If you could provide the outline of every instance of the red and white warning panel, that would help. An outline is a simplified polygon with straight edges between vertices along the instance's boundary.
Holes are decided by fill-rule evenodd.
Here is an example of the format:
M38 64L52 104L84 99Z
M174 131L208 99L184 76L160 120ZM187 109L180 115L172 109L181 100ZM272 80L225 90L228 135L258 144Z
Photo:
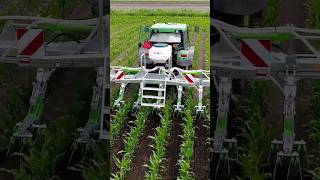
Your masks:
M241 44L241 52L248 61L255 67L256 67L257 71L256 75L259 76L267 76L268 70L269 67L273 58L271 53L272 45L272 41L270 40L265 40L247 39L243 39L242 43Z
M43 56L45 55L44 42L44 34L42 30L38 29L29 29L19 28L17 29L16 30L16 36L18 53L22 59L20 63L27 63L29 62L28 57L35 56Z
M195 82L195 80L194 76L190 74L187 74L183 77L189 82L187 83L194 84Z
M115 74L116 72L115 79L119 81L120 80L124 79L125 72L121 70L115 69Z

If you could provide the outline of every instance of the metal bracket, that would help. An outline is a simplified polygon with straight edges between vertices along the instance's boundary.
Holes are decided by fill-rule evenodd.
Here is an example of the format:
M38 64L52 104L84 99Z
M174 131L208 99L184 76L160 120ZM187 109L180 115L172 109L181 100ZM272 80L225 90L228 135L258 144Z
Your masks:
M230 140L231 139L225 139L227 132L227 125L229 110L229 103L231 94L232 82L231 78L223 77L220 78L219 89L219 95L218 112L216 128L216 130L214 134L213 151L216 153L222 153L224 150L224 142L228 141L228 142L232 143L236 143L238 142L234 139Z
M175 109L175 111L181 111L184 107L184 105L182 105L181 100L182 102L181 97L182 99L183 87L182 86L178 86L177 89L178 92L177 103L178 104L174 105Z

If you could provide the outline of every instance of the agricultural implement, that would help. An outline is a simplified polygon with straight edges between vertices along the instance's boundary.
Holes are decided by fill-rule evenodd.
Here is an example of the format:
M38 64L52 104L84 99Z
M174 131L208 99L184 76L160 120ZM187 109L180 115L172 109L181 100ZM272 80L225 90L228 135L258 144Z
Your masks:
M151 107L155 109L160 109L165 107L167 86L176 86L177 90L177 102L174 106L176 111L181 111L184 106L182 103L182 96L184 92L184 88L190 87L196 89L198 93L198 103L196 107L196 112L202 112L206 109L203 103L203 89L210 85L209 71L203 70L189 70L193 63L194 53L194 45L189 40L189 30L187 24L165 23L155 23L150 27L143 27L140 32L140 38L138 56L138 61L141 67L130 68L132 67L123 67L119 66L115 67L111 67L110 76L111 81L117 83L121 84L118 98L114 101L114 107L120 107L124 102L124 97L126 86L129 84L139 84L139 89L137 101L133 104L135 108L141 107ZM195 28L195 33L198 33L198 28Z
M215 43L211 48L211 52L216 52L212 59L212 71L215 77L214 82L216 88L219 94L217 121L213 142L213 151L222 157L228 157L229 151L228 147L235 147L237 142L235 138L228 139L227 132L227 125L229 110L229 103L232 92L232 88L231 84L233 79L243 79L268 80L273 82L281 91L284 97L283 110L283 127L282 140L273 140L271 143L277 152L274 170L274 179L277 172L277 168L284 160L288 160L289 164L287 175L288 178L292 168L298 168L302 180L301 163L300 159L307 154L305 141L295 139L294 125L296 90L299 79L320 79L320 56L313 42L320 40L320 30L307 29L290 26L278 27L254 28L241 28L215 19L211 19L211 23L217 32L214 36ZM293 53L289 53L282 46L286 43L292 44L297 42L303 44L307 49L303 52L296 53L293 49L288 49Z
M29 142L33 136L33 129L46 128L46 124L42 124L41 120L46 103L45 100L46 87L52 73L58 68L69 68L92 67L97 70L96 82L93 88L93 92L89 119L84 127L78 129L79 133L79 137L75 140L76 143L89 144L98 137L101 139L107 139L106 120L108 112L105 96L108 86L108 75L106 71L107 62L109 57L106 50L108 45L108 32L107 25L109 22L109 17L102 14L102 3L100 3L100 17L92 19L82 20L65 20L50 18L22 16L1 16L0 21L5 21L0 36L0 63L16 64L28 68L36 68L37 72L30 101L29 111L23 120L16 124L16 128L11 140L12 145L18 137L23 143L22 150L24 145ZM74 34L81 34L75 37Z

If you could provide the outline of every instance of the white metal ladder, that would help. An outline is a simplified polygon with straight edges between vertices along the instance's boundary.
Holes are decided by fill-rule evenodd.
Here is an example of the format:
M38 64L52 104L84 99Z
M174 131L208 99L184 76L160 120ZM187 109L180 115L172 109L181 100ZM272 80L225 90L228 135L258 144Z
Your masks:
M154 83L148 83L150 80L150 82L154 80L150 79L146 79L142 81L140 86L141 90L141 103L140 101L141 106L144 106L157 108L161 108L165 106L166 92L166 78L157 84L154 85L158 85L158 87L150 86ZM156 92L155 96L154 93L154 92Z

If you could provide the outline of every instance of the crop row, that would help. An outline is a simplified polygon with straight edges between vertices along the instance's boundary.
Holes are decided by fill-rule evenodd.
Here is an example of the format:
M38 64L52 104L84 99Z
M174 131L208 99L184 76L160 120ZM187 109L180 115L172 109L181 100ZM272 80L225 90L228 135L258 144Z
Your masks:
M118 135L121 130L122 126L123 126L127 116L131 110L133 106L133 104L132 102L128 102L117 112L115 116L111 117L110 124L110 144L112 145L114 143L115 139Z
M320 144L317 142L320 142L320 81L318 80L317 80L311 83L312 90L311 101L311 103L310 108L311 106L311 112L312 120L308 122L305 126L307 128L306 132L308 137L308 143L311 144L311 151L310 166L308 172L312 175L313 179L320 179L320 165L319 167L320 159ZM319 10L320 6L320 1L314 0L307 0L306 3L306 7L307 19L306 21L309 28L313 28L318 29L320 28L320 14ZM313 44L318 48L320 47L318 41L317 44Z
M156 135L154 136L150 136L148 137L153 139L153 145L150 146L153 148L152 155L150 158L150 165L148 165L148 171L146 171L145 175L146 179L151 180L156 180L161 178L159 174L161 167L161 163L163 162L165 154L165 147L169 133L170 126L171 122L170 116L171 116L172 99L168 100L162 112L163 112L161 118L161 126L156 128Z
M178 159L179 169L179 175L177 179L182 180L186 180L193 179L191 171L191 161L193 154L194 143L195 131L193 125L193 119L192 115L193 109L194 106L192 93L190 93L186 101L186 105L184 111L185 119L184 117L183 129L183 133L180 137L182 138L182 143L180 146L179 161Z
M141 136L147 120L148 120L148 116L150 112L150 108L140 108L138 112L137 113L135 122L134 120L134 125L135 126L131 127L130 133L127 134L124 140L124 144L125 144L124 150L119 151L118 154L122 153L122 158L119 158L113 155L113 159L115 163L118 168L117 172L112 174L112 178L110 179L116 180L120 180L124 179L125 175L130 169L130 165L133 158L133 155L135 151L136 146L138 145L140 136Z
M240 146L240 156L241 168L244 178L248 177L256 179L266 179L270 174L261 171L262 167L266 163L268 155L270 149L271 135L270 129L266 127L265 119L267 88L266 83L257 81L251 81L247 87L249 87L248 91L250 92L249 99L248 103L244 110L244 114L240 119L245 122L240 129L241 131L240 136L242 139Z

